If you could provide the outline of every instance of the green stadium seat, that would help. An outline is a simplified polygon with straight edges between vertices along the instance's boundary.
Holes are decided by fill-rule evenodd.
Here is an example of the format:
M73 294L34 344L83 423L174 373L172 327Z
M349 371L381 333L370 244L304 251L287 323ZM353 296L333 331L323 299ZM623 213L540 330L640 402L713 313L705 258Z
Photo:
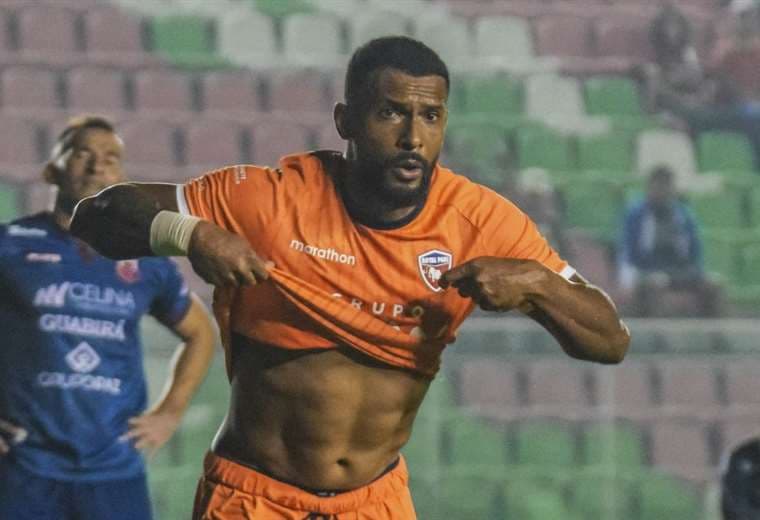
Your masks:
M557 171L567 171L576 169L573 161L569 139L563 135L546 127L521 128L516 135L517 153L519 168L537 167Z
M632 80L622 77L593 77L585 82L586 112L591 115L612 115L635 116L642 113L637 86Z
M505 114L522 114L523 102L522 84L514 78L506 75L494 75L494 76L470 78L464 82L464 110L469 113L482 113L487 114L491 117L498 117Z
M618 235L620 222L624 211L623 192L619 186L602 177L582 177L573 182L566 185L562 191L565 205L565 224L569 227L575 227L585 229L593 233L596 238L607 241L612 240Z
M604 134L591 136L578 136L578 166L580 170L599 170L611 172L611 177L618 178L632 177L633 165L633 140L630 134L622 132L612 132Z
M443 425L447 419L455 414L454 392L449 382L443 374L439 374L430 386L428 392L415 420L411 437L408 442L401 450L409 461L410 470L413 474L418 473L423 477L428 468L440 467L443 463L442 437L441 433Z
M502 467L508 462L508 453L505 433L482 422L475 418L461 416L453 418L447 422L445 430L447 438L448 451L447 458L449 463L455 465L476 465Z
M519 424L515 436L515 440L518 464L532 466L565 467L572 466L576 460L576 448L574 434L566 423L551 421L530 420Z
M410 489L414 505L418 518L439 518L439 503L437 497L433 491L434 485L412 477L410 480Z
M756 286L760 285L760 243L754 243L743 247L741 253L741 261L739 282L748 286Z
M436 494L439 502L440 511L445 512L445 516L439 516L435 518L460 519L483 519L504 517L498 510L500 503L498 495L501 487L501 481L469 473L459 474L455 472L446 472L438 482Z
M645 449L641 432L632 425L622 423L610 424L605 423L591 426L585 429L581 436L581 445L586 465L608 468L620 468L640 467L645 462Z
M501 188L506 179L506 174L512 161L506 133L502 126L494 124L467 124L452 126L448 140L448 161L455 170L472 178L476 181L497 189Z
M648 520L694 520L700 518L701 502L697 493L687 482L665 474L653 473L642 475L640 482L640 518Z
M622 477L618 474L610 472L601 472L594 469L590 470L584 470L575 476L570 486L571 506L581 519L592 519L639 520L636 510L636 498L635 487L631 479Z
M315 11L315 3L307 0L248 0L252 3L253 8L261 13L274 18L283 18L290 15L298 13L309 13Z
M733 190L722 190L715 192L695 194L689 194L689 203L699 224L703 227L709 226L714 227L739 228L749 224L749 219L746 215L743 195Z
M563 497L562 490L557 487L555 483L545 480L535 480L527 479L518 481L513 479L506 485L504 494L506 514L503 518L525 520L562 520L575 519Z
M708 272L717 273L727 280L737 282L741 279L741 267L739 253L741 246L746 239L744 234L736 231L735 229L726 229L714 228L712 229L704 229L702 233L704 250L704 259L705 267Z
M20 216L21 210L20 195L20 191L17 186L4 182L0 182L0 222L4 223L12 220Z
M164 520L186 518L191 518L198 479L203 471L199 462L177 467L151 467L148 472L148 477L155 516L157 520Z
M224 60L215 54L210 25L208 19L202 17L181 15L170 16L154 18L152 22L153 50L165 56L175 64L179 66L200 67L218 66L225 64Z
M737 172L749 172L754 170L754 162L752 146L746 136L737 133L718 131L702 132L698 137L697 148L700 171Z

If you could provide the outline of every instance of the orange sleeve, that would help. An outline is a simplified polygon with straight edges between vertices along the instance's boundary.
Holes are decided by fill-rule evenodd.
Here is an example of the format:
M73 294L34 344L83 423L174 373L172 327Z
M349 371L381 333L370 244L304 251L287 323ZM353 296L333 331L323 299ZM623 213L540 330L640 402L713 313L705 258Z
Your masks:
M277 221L278 214L289 204L288 187L282 171L273 169L248 165L238 165L215 170L193 180L178 188L178 204L180 212L194 215L214 223L227 230L252 239L260 235Z
M516 205L492 191L481 187L482 192L480 196L478 225L486 255L520 259L529 259L537 261L566 278L570 278L576 271L569 266L549 244L540 232L534 222L520 209Z

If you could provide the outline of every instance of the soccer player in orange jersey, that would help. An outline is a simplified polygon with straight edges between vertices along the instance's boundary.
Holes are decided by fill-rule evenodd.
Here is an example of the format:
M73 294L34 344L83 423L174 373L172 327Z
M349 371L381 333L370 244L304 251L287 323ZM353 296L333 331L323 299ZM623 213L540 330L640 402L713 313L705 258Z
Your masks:
M549 247L530 219L509 201L438 164L448 116L449 75L446 66L432 50L409 38L391 37L373 40L356 51L348 67L345 100L333 110L337 131L347 142L347 152L311 152L284 157L276 168L245 165L222 168L182 185L130 183L111 188L79 204L71 229L104 254L117 258L147 255L187 255L199 275L215 286L215 310L226 348L228 373L232 387L230 409L207 457L196 497L195 519L415 519L405 467L399 451L410 436L415 415L438 368L441 352L474 306L493 311L522 310L545 327L571 357L604 363L620 363L627 349L630 336L607 295L584 280Z

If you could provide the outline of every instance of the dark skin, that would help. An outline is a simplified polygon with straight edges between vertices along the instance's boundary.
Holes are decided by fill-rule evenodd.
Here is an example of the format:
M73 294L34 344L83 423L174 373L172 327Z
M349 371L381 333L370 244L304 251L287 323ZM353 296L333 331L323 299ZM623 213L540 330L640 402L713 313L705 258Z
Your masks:
M412 423L430 382L427 378L374 361L348 348L314 351L291 351L252 344L249 339L233 336L231 410L212 447L216 453L261 469L278 478L306 488L329 490L353 489L370 482L398 457L399 450L411 435ZM335 110L336 128L349 145L346 159L337 165L325 165L347 173L344 196L357 206L367 208L383 221L394 222L411 214L424 197L426 177L439 156L445 134L448 90L442 76L415 77L393 69L385 69L375 74L371 91L359 108L338 104ZM628 348L629 336L607 295L577 277L570 282L535 262L501 258L479 258L460 265L443 275L442 284L478 302L485 309L504 311L516 309L529 313L549 330L572 357L607 363L620 362ZM109 237L138 228L147 228L157 209L177 210L173 185L126 185L80 203L71 226L74 232L107 254L149 252L145 234L125 242L129 249L112 244ZM244 239L207 222L199 223L192 234L188 256L199 276L220 287L259 283L267 279L270 266ZM103 214L112 215L107 226L100 226ZM361 175L374 175L369 181Z

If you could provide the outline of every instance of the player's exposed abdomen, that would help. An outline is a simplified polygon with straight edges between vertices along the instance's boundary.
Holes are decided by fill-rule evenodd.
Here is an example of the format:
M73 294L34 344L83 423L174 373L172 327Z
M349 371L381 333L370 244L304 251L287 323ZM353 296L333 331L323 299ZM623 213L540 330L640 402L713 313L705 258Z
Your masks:
M256 344L238 335L232 340L232 390L229 416L215 442L214 452L238 462L256 467L273 477L304 488L323 490L344 490L357 488L370 482L397 458L400 447L408 440L414 418L430 382L427 378L383 364L349 348L322 350L288 350Z

